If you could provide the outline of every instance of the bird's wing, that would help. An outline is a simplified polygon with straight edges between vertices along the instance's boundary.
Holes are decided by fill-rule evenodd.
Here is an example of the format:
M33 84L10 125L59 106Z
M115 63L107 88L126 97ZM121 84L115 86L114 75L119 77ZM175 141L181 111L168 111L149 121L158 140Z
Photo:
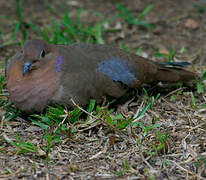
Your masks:
M139 87L145 76L145 74L152 74L155 70L155 66L152 62L141 57L124 51L120 49L115 47L102 45L84 44L74 44L76 45L71 45L85 56L86 61L90 61L88 63L88 68L93 63L94 63L96 68L95 71L103 74L107 76L111 79L116 82L120 82L130 87ZM150 69L151 72L147 73Z

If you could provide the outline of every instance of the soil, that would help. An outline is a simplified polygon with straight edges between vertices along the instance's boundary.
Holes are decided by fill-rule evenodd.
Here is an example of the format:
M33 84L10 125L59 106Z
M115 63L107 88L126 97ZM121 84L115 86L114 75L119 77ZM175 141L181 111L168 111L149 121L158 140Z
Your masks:
M159 142L156 130L143 134L141 128L133 129L128 129L128 134L132 134L132 137L116 133L107 133L104 126L100 126L76 133L71 138L64 134L60 138L60 143L53 145L49 154L50 159L48 164L44 157L41 148L46 143L42 138L43 131L39 128L19 117L14 118L6 123L3 119L6 109L0 109L1 120L0 135L0 179L158 179L162 180L171 179L206 179L206 122L206 109L191 108L191 91L189 90L178 95L175 91L168 95L161 96L154 108L145 113L145 115L138 120L146 126L151 126L153 121L154 116L158 119L159 131L164 133L167 128L169 138L165 145L164 152L158 150L155 155L149 154ZM81 21L91 25L96 22L102 22L107 18L117 17L109 26L114 29L119 23L121 30L113 32L105 32L103 36L105 44L112 44L120 47L123 42L131 51L136 52L141 45L143 51L142 55L161 62L163 60L154 56L157 51L164 53L168 53L172 47L176 52L175 58L187 61L193 64L191 69L200 74L206 70L206 0L147 0L143 1L139 0L100 0L96 1L88 0L64 0L60 1L50 0L50 8L46 5L46 1L38 0L24 1L22 12L25 22L31 22L40 28L45 25L49 24L50 18L57 19L61 18L65 10L68 10L72 18L75 18L77 9L82 8ZM14 24L17 19L16 8L16 1L10 0L0 2L0 46L0 68L2 75L4 72L4 65L8 58L12 56L21 47L18 45L5 45L11 38L14 28ZM142 12L144 8L152 3L153 9L142 19L155 25L154 29L148 31L144 27L130 26L117 16L118 12L115 4L117 2L132 10L132 15L137 16ZM32 153L22 154L18 154L15 147L8 143L8 139L16 140L17 133L22 142L31 142L40 148L38 154ZM206 93L200 94L193 92L198 107L202 104L206 104ZM133 113L141 110L143 103L138 101L132 109ZM38 37L31 29L27 29L28 35L28 39ZM170 94L175 96L175 102L170 99ZM16 41L22 39L20 32L17 37ZM115 144L111 143L112 139L115 139ZM184 48L184 52L180 53L181 48ZM139 140L143 143L138 147Z

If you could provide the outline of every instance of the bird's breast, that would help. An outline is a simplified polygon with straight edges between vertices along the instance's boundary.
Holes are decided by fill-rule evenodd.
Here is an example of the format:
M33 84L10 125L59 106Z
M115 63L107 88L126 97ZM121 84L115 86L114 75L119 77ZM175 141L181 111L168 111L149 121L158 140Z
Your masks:
M47 104L50 101L57 90L59 85L59 80L61 72L56 72L55 68L56 66L55 61L50 61L46 66L41 68L41 70L36 70L23 76L22 73L22 63L20 62L11 65L8 72L7 81L7 87L9 91L11 101L15 104L15 106L21 110L28 111L28 112L33 111L41 111Z

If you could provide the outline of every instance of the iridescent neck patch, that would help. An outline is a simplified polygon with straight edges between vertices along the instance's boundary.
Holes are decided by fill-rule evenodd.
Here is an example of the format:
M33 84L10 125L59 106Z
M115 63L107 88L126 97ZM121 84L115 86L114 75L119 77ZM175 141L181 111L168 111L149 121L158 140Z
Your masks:
M62 56L59 55L56 60L56 67L55 65L56 72L60 72L61 68L62 60Z

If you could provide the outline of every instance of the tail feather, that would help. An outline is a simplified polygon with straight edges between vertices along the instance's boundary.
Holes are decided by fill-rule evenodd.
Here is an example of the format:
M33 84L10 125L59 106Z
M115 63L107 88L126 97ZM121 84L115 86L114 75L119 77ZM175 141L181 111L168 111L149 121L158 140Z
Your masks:
M189 65L191 63L183 62L174 62L176 63L171 62L173 63L169 63L159 64L158 62L159 67L155 78L159 81L172 82L181 82L185 83L196 79L198 78L198 76L197 74L186 70L180 67L184 67ZM171 65L175 67L167 67L167 65ZM178 67L176 67L177 65Z
M161 65L166 67L167 66L172 66L177 67L175 66L180 67L185 67L191 65L191 63L187 62L157 62L158 65Z

